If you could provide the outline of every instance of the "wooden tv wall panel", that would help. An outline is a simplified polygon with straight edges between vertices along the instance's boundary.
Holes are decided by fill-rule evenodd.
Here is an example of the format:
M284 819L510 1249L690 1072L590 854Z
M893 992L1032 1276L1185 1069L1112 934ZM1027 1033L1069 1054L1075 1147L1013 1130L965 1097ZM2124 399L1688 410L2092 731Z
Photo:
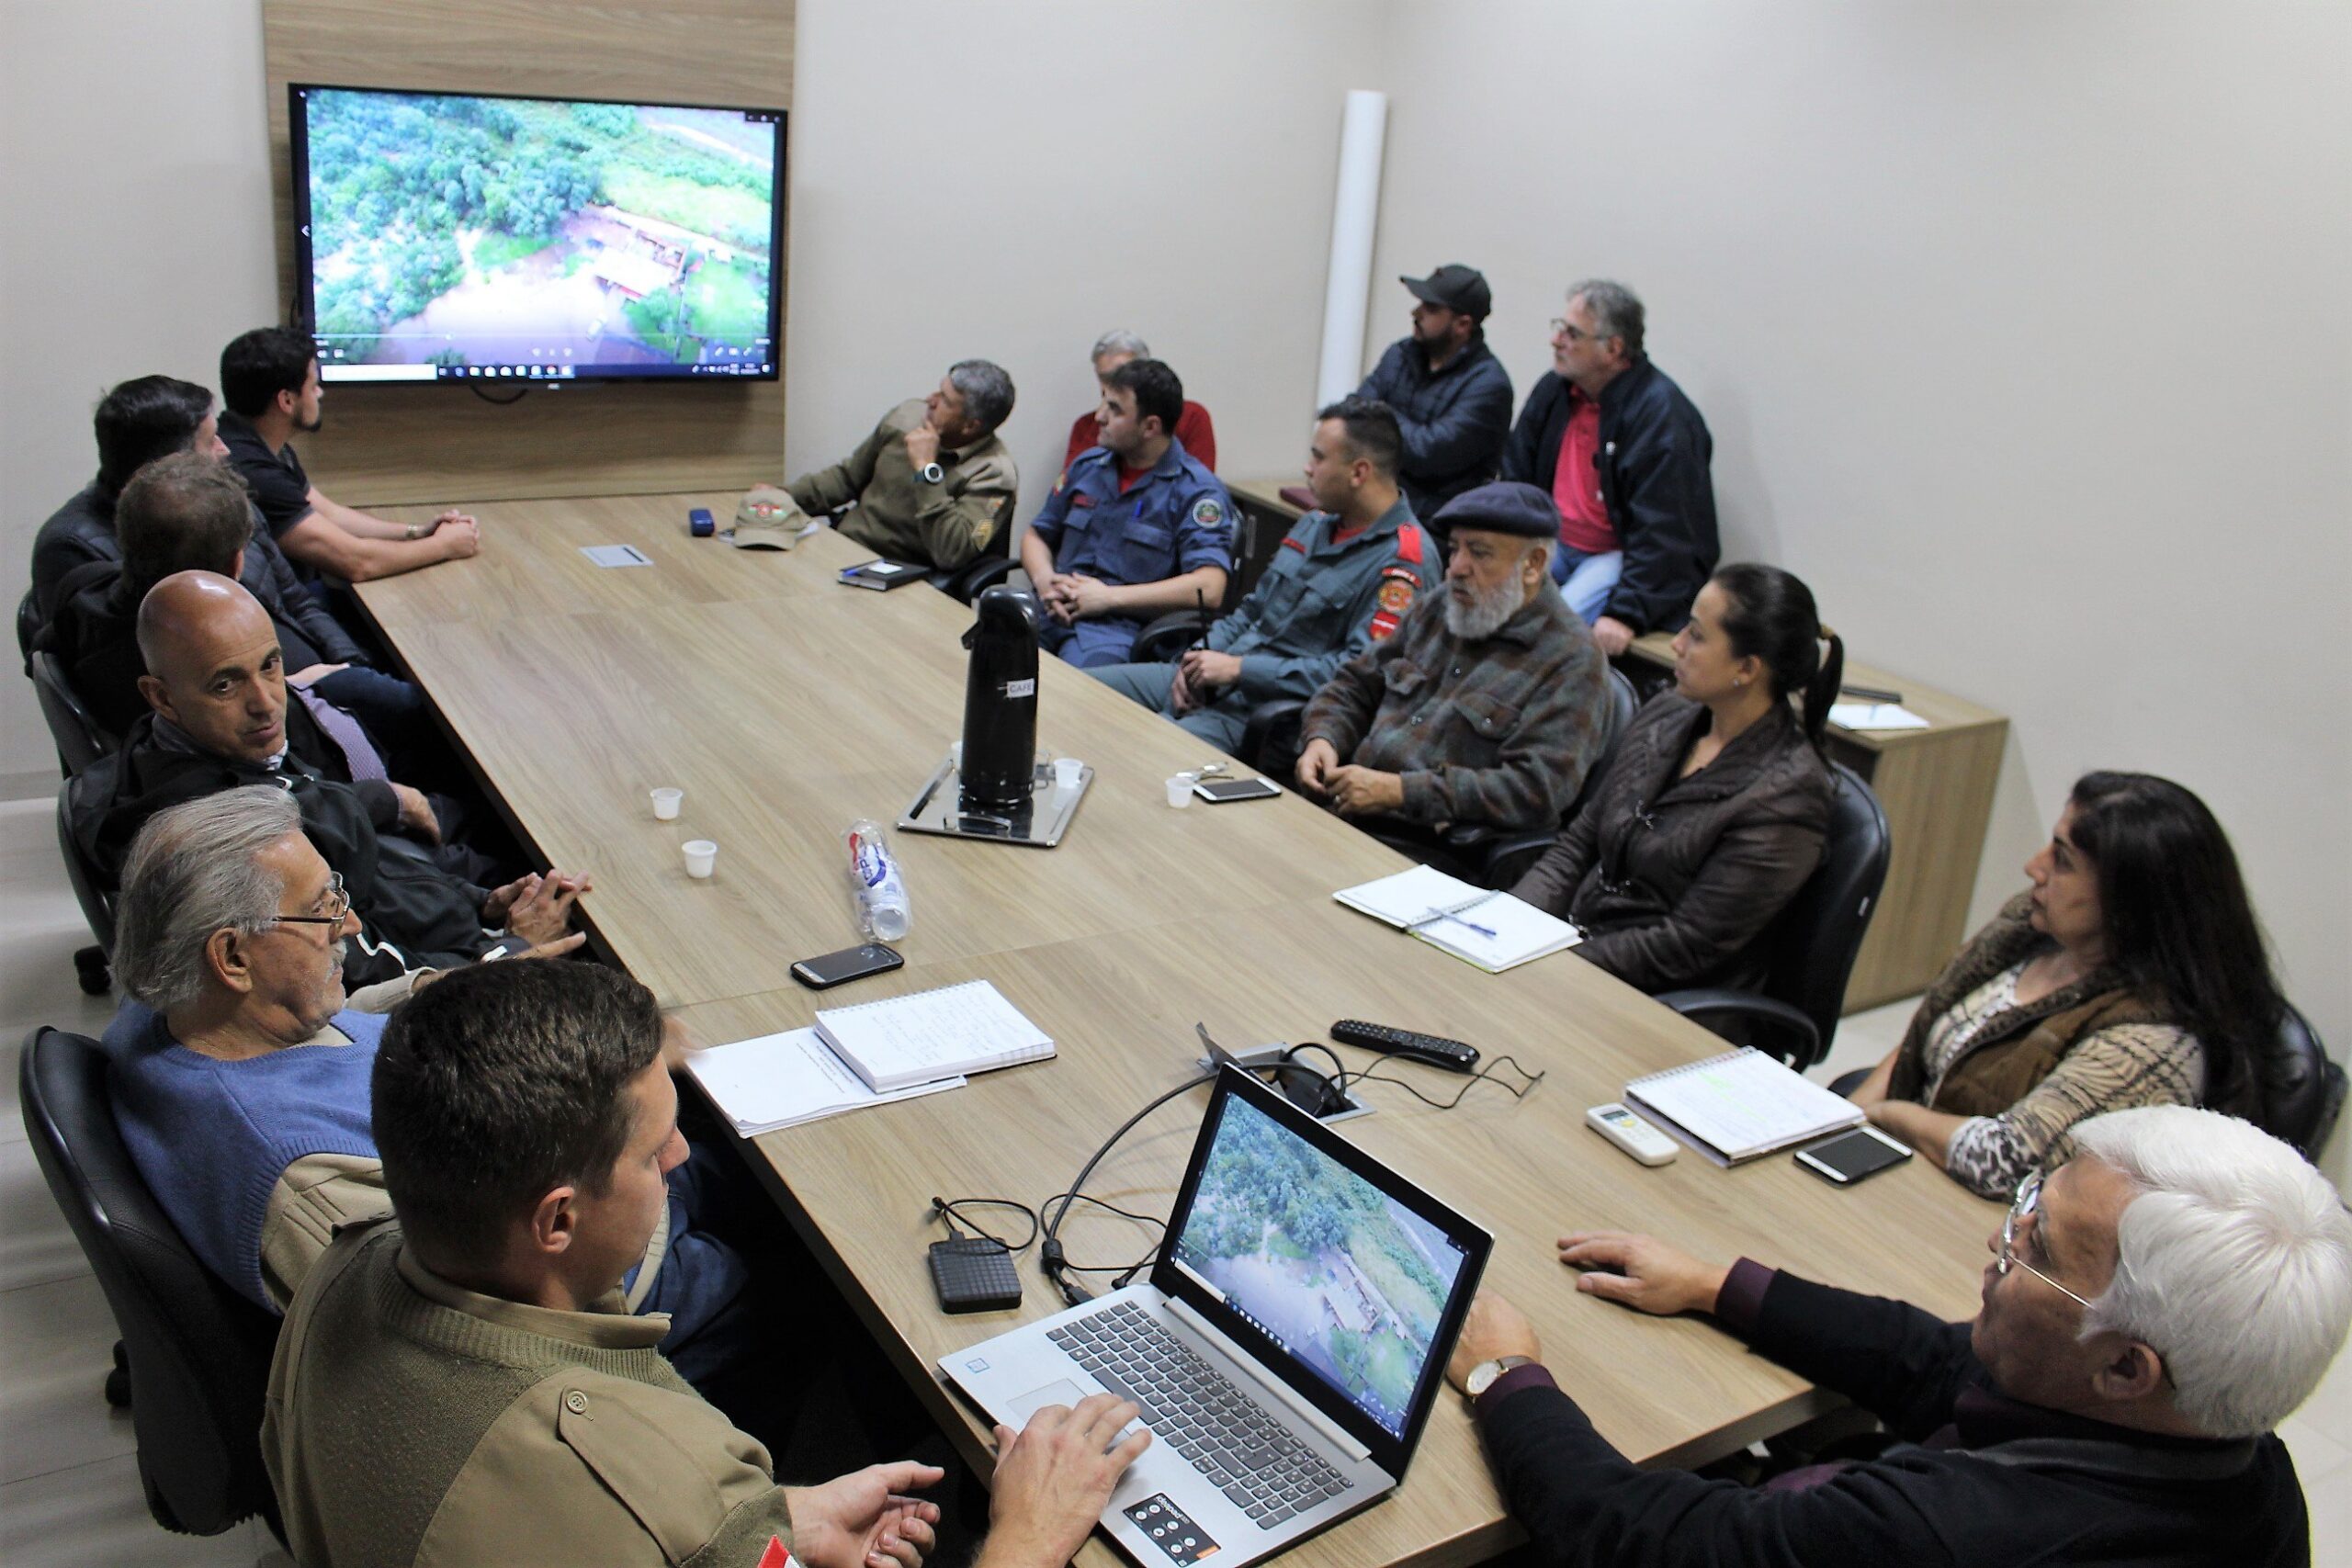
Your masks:
M265 54L282 319L291 320L292 273L287 84L295 81L475 93L791 108L795 0L672 0L661 5L617 6L549 0L264 0ZM331 388L325 428L298 445L310 473L337 499L362 505L731 489L781 478L785 412L783 384L710 381L638 386L612 383L534 389L511 406L497 406L452 385Z

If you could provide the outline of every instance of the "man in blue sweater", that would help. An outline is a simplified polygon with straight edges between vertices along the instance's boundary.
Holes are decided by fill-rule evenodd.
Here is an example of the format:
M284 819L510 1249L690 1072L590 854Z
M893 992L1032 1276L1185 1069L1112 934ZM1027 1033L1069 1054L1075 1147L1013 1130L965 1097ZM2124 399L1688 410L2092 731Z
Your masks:
M2306 1506L2289 1455L2273 1430L2318 1384L2352 1321L2352 1219L2329 1184L2288 1145L2222 1113L2172 1105L2109 1112L2075 1127L2075 1156L2047 1178L2029 1176L1996 1234L1973 1322L1949 1325L1908 1305L1818 1285L1747 1259L1712 1267L1649 1237L1596 1231L1560 1240L1581 1292L1661 1315L1703 1311L1789 1370L1849 1397L1888 1427L1894 1445L1871 1461L1809 1465L1754 1488L1671 1469L1640 1471L1600 1435L1544 1366L1533 1328L1509 1303L1484 1295L1472 1307L1448 1374L1470 1396L1503 1493L1542 1562L1754 1565L2208 1564L2263 1568L2310 1563Z
M390 1213L370 1119L370 1077L387 1010L432 976L423 971L345 997L340 948L357 925L339 881L303 834L297 805L288 791L257 784L226 791L158 813L139 833L127 862L113 964L128 997L105 1037L117 1122L137 1167L194 1253L241 1295L279 1313L339 1227ZM664 1350L690 1381L719 1371L744 1328L746 1267L729 1246L691 1225L716 1179L702 1154L673 1173L666 1219L627 1286L634 1310L672 1314ZM547 955L578 945L577 936L534 953Z

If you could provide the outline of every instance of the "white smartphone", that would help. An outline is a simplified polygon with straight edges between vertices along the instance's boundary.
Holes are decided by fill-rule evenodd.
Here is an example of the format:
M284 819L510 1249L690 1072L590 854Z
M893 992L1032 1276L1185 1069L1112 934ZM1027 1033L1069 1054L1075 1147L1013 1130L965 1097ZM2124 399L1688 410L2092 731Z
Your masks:
M1867 1124L1796 1152L1793 1157L1798 1163L1823 1179L1839 1185L1850 1185L1911 1158L1914 1151L1907 1145Z
M1283 793L1280 787L1262 778L1204 780L1196 784L1193 794L1212 805L1274 797Z

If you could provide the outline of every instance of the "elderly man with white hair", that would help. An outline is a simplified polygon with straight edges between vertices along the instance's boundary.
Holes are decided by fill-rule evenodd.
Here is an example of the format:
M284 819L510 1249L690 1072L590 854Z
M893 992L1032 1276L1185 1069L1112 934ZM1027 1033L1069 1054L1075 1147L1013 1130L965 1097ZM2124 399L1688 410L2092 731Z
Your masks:
M338 877L305 836L296 802L281 788L251 784L161 811L140 830L128 857L112 962L127 997L104 1037L117 1124L141 1176L196 1256L240 1294L279 1314L340 1227L390 1214L371 1117L370 1078L385 1021L380 1012L431 978L430 971L345 996L341 946L359 925ZM673 1314L663 1350L691 1381L718 1370L742 1326L746 1267L730 1247L692 1226L703 1174L692 1158L672 1176L669 1209L628 1290L631 1310ZM577 934L510 959L554 956L580 945Z
M1564 1563L1846 1564L2307 1564L2310 1557L2305 1503L2288 1452L2272 1430L2311 1393L2344 1342L2352 1311L2352 1218L2331 1186L2288 1145L2222 1113L2171 1105L2115 1111L2077 1124L2075 1157L2047 1176L2029 1176L1990 1242L1978 1315L1948 1325L1914 1307L1814 1283L1749 1260L1711 1266L1647 1236L1593 1231L1559 1241L1580 1292L1660 1315L1706 1311L1756 1349L1879 1416L1896 1441L1877 1460L1796 1470L1754 1489L1676 1470L1639 1471L1600 1435L1542 1364L1539 1341L1524 1316L1501 1298L1480 1296L1460 1338L1448 1376L1470 1396L1501 1487L1541 1562Z

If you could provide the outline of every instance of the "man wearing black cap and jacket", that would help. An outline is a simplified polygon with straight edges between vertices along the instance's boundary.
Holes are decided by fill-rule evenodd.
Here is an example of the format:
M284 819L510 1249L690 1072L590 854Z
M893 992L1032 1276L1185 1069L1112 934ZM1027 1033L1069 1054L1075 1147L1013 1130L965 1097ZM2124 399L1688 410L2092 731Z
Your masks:
M1391 344L1356 395L1386 403L1396 414L1405 443L1398 481L1417 517L1428 522L1453 498L1494 478L1510 426L1513 389L1507 371L1485 343L1482 322L1491 310L1491 290L1481 274L1470 266L1449 263L1424 278L1399 278L1416 299L1410 335Z

